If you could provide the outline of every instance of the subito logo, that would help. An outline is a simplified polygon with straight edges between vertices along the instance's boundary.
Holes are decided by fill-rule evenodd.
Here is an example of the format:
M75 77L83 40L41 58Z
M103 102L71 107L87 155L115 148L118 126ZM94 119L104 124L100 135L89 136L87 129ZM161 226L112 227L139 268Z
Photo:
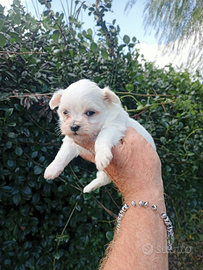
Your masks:
M153 245L149 244L151 243L147 243L143 245L142 248L142 252L146 255L151 255L153 252Z

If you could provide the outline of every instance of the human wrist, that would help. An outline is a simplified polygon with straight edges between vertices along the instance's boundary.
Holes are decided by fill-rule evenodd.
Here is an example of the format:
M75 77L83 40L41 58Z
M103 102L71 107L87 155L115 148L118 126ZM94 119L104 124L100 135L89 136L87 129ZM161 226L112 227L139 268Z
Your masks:
M127 177L117 178L113 176L112 178L111 178L121 192L125 202L127 203L135 199L143 200L148 201L154 201L154 203L159 202L160 205L164 203L164 191L162 178L160 176L152 178L151 177L143 179L139 179L131 177Z
M157 204L162 207L165 205L164 202L164 193L163 188L159 188L151 187L153 188L148 187L148 189L143 189L141 188L133 191L133 190L131 191L127 194L123 193L124 202L128 204L129 203L133 200L140 200L149 201L153 203Z

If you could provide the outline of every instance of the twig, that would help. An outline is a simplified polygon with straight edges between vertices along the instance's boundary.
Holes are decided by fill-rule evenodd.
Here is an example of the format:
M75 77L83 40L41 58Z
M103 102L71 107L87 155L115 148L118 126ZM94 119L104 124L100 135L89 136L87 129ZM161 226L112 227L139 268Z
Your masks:
M63 179L64 178L59 177L58 177L60 180L66 184L68 183Z
M32 51L26 52L17 52L11 51L13 52L9 51L0 51L0 53L5 54L3 55L10 54L18 55L29 54L36 54L40 55L44 54L44 55L57 57L58 59L63 60L65 61L66 59L62 57L60 57L53 53L43 52L36 52ZM7 60L4 56L5 60L6 62ZM76 40L75 38L74 40ZM77 42L79 42L78 40ZM81 42L80 44L82 44Z
M28 155L24 152L23 152L25 156L29 159L36 165L39 167L43 167L44 166L36 162Z
M131 95L140 96L144 96L148 97L152 96L156 97L157 95L161 97L174 97L174 95L162 95L156 94L158 95L154 94L140 94L125 92L116 92L116 94L129 95L130 94Z
M19 98L30 97L35 96L33 97L38 96L43 96L41 97L46 96L44 97L50 96L54 94L52 93L47 93L43 94L37 93L26 93L24 94L18 95L18 94L11 96L5 96L4 98L0 98L0 102L1 101L11 98ZM12 91L16 89L10 89ZM2 89L1 87L0 89ZM47 97L49 98L51 97Z
M36 123L32 117L31 119L27 113L26 114L30 120L31 121L37 126L41 129L48 133L53 135L57 137L57 135L56 134L45 129Z
M106 187L106 191L111 199L117 207L119 210L120 208L115 201L111 195L107 188Z
M7 54L24 55L22 54L40 54L38 55L43 54L49 54L46 52L36 52L32 51L26 52L21 52L7 51L0 51L0 53Z
M71 219L74 212L78 203L77 201L73 209L72 210L70 215L65 225L59 238L59 240L56 247L55 251L56 253L56 249L57 250L59 246L63 235L70 221L70 219ZM55 264L56 258L54 258L53 265L53 270L55 270Z
M84 187L84 186L79 180L77 176L73 170L71 165L69 165L69 167L71 170L73 174L79 183ZM82 192L82 188L79 186L78 185L76 182L78 188L76 188Z
M58 146L59 148L60 144L58 143L41 143L34 141L24 141L21 143L28 144L36 144L42 146ZM4 143L8 142L6 140L2 140L3 144Z
M117 218L117 215L116 215L111 211L104 206L100 201L95 198L97 197L92 196L92 197L96 202L96 203L102 207L107 213L115 218ZM84 187L84 186L79 180L77 176L74 171L73 172L71 165L70 168L72 172L80 184ZM81 191L82 189L78 187L77 189ZM74 187L73 184L72 186Z
M146 111L148 110L148 108L144 110L139 113L132 116L130 117L132 118L136 117L140 115Z
M177 103L173 101L167 101L169 102L161 103L150 104L144 107L145 108L147 109L145 110L149 109L149 108L154 106L155 105L160 105L164 104L164 105L172 103ZM127 110L127 112L131 112L138 111L137 109L131 109Z
M61 27L58 22L54 17L53 11L51 11L48 5L47 0L45 0L45 5L49 11L50 15L58 27L60 31L62 36L63 36L65 46L66 45L67 45L65 36Z
M102 207L109 215L116 219L117 217L117 215L116 215L110 210L105 207L97 198L93 196L92 198L96 201L96 203Z
M161 101L161 103L165 113L167 113L166 109L165 108L165 107ZM155 90L153 86L152 88L155 93L157 97L158 96L159 96Z

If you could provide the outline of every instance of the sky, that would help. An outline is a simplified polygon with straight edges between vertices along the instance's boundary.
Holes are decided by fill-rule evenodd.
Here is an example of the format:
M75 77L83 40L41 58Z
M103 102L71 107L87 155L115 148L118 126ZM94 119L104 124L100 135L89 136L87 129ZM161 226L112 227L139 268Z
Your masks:
M158 45L158 40L155 36L155 32L151 30L151 33L145 33L143 25L143 18L144 0L138 0L131 10L127 13L124 12L125 6L128 0L113 0L113 4L112 8L113 12L107 12L104 18L107 22L111 22L116 18L116 24L120 25L121 30L120 34L121 38L125 35L128 35L131 39L134 35L140 42L140 44L136 46L144 56L147 61L155 62L155 65L161 67L161 68L170 63L175 67L178 66L179 68L181 65L183 70L186 66L186 61L188 53L187 45L184 51L180 54L173 53L169 55L163 55L163 45ZM31 12L33 16L38 16L35 11L33 4L34 3L36 8L41 12L43 11L43 6L36 0L20 0L26 8L26 12ZM86 29L90 28L95 30L95 23L93 17L87 15L88 11L82 13L81 21L85 22L83 27ZM56 12L63 12L60 0L52 0L52 9ZM0 0L0 4L9 8L12 3L12 0ZM91 3L95 3L95 0L90 0L86 2L88 6L90 2ZM65 6L66 2L65 0L61 0Z

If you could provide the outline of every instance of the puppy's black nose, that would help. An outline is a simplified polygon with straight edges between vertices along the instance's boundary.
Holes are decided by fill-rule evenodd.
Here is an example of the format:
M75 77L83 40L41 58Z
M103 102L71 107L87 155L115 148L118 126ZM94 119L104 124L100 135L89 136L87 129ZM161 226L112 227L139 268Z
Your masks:
M71 131L75 132L79 130L80 126L78 125L74 125L70 127Z

